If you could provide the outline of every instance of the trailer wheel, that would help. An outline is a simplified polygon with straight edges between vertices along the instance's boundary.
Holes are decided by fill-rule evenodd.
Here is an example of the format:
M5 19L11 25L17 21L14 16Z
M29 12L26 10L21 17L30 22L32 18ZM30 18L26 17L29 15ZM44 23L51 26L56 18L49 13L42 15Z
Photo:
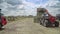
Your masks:
M55 22L55 27L59 27L59 22Z

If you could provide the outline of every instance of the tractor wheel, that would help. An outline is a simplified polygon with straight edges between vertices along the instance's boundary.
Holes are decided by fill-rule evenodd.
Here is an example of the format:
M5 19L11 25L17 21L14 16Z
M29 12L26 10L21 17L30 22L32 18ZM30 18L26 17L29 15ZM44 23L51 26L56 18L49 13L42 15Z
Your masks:
M39 21L40 25L42 25L41 20L40 18L40 23Z
M41 25L42 25L41 21L40 24Z
M48 20L45 20L43 24L43 26L48 27Z
M0 23L0 30L3 26L2 23L1 25Z
M55 27L59 27L59 22L55 22Z

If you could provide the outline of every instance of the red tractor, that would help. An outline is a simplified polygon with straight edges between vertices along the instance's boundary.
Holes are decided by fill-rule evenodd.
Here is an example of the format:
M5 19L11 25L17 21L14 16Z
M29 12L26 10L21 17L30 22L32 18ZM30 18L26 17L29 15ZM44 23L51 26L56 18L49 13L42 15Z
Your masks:
M1 12L1 8L0 11L0 28L1 30L3 26L7 24L7 20L6 19Z
M39 8L37 13L39 14L36 14L40 16L39 21L40 24L46 27L51 26L59 27L59 22L56 18L56 17L51 14L44 8L40 8L40 10Z

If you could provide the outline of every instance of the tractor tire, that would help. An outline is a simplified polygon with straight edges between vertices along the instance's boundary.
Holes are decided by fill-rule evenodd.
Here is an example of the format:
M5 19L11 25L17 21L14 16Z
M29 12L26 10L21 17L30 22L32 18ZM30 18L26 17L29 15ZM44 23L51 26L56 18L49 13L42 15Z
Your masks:
M2 26L4 25L0 24L0 28L4 27Z
M40 25L42 25L41 20L40 18L40 23L39 21Z
M55 27L59 27L59 22L55 22Z
M43 26L48 27L48 20L45 20L43 24Z
M40 24L41 25L42 25L41 21Z

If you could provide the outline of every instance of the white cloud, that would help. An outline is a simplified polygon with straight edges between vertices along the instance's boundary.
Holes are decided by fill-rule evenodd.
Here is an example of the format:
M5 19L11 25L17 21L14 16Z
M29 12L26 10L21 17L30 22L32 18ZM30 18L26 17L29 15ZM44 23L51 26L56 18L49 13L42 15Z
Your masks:
M58 6L57 6L58 4L57 3L59 3L60 4L60 1L57 0L50 0L47 3L44 4L39 4L38 5L30 2L27 2L25 1L23 2L25 4L25 9L27 10L28 13L27 14L29 13L30 14L36 15L36 9L37 7L43 7L46 8L47 10L52 13L52 15L55 15L59 13L60 14L60 11L57 10L60 10L60 8L58 8ZM49 6L57 6L57 8L54 8ZM39 0L37 0L38 2ZM60 6L60 5L59 6ZM29 11L29 12L28 11ZM55 14L54 14L55 13Z
M47 8L50 13L51 14L55 16L57 15L55 14L60 14L60 4L59 6L60 2L60 1L56 0L49 0L47 4L46 5L46 10Z
M23 1L23 4L18 6L19 8L24 8L23 11L22 15L23 14L28 16L29 15L36 15L35 7L36 9L37 6L41 6L40 5L36 5L36 4L29 2ZM21 7L21 6L22 6L23 7Z
M14 1L15 0L10 0L13 1L15 2L13 2L10 4L9 2L8 4L9 0L5 0L7 1L0 2L0 9L2 9L2 13L3 13L7 16L11 15L15 15L15 13L21 9L23 9L21 4L18 4L16 3L19 2L18 3L20 2L22 1L20 0L19 1L17 0L16 1L17 1L17 2L16 2ZM12 3L15 4L13 6L12 4ZM21 7L17 6L20 5L21 5ZM17 14L18 14L18 13L17 12Z
M53 6L60 2L59 1L55 1L55 0L50 0L46 3L45 4L36 4L31 2L27 2L26 0L7 0L2 2L3 2L0 4L0 8L4 9L2 10L5 15L14 15L14 16L17 16L17 15L36 15L36 10L38 7L43 7L49 10L48 11L50 11L51 13L52 9L55 9L53 8L52 7L50 8L50 6ZM36 0L36 1L39 1L39 0ZM13 2L11 3L11 1ZM41 0L42 1L42 0ZM51 9L52 8L52 9ZM57 9L58 9L58 8ZM56 11L57 11L57 10Z
M14 5L12 6L22 4L22 0L5 0L5 2L7 2L9 4Z
M24 5L18 5L17 9L18 7L18 9L23 8L24 8Z
M2 9L2 13L4 13L6 16L9 16L9 15L11 16L14 15L14 16L17 16L17 15L29 15L32 14L33 16L34 14L31 13L34 13L33 11L34 11L33 8L35 7L35 4L29 2L26 2L25 0L23 0L22 4L19 4L17 5L17 3L15 4L15 1L11 3L9 3L9 0L8 1L6 0L6 1L4 1L0 4L0 7ZM19 1L21 2L22 0ZM13 0L10 1L13 1ZM12 4L12 3L14 3ZM18 0L17 0L18 1ZM14 5L13 5L14 4Z
M29 6L33 8L38 6L38 5L31 2L23 1L23 4L25 4L25 6Z

